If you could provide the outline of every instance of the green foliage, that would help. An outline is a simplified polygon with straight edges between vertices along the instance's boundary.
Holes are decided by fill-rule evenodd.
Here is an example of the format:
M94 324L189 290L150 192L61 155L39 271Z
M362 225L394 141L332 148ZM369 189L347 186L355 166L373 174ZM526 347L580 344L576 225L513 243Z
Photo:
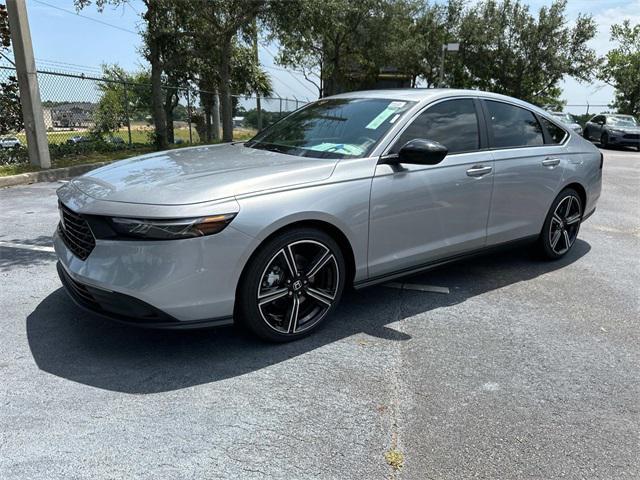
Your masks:
M12 132L18 132L24 128L19 92L19 88L17 80L14 76L9 76L4 82L0 82L0 135ZM5 5L0 3L0 53L9 48L11 43L8 16Z
M281 48L277 59L280 64L300 70L318 88L320 96L330 95L346 89L357 89L374 81L381 68L393 64L392 55L402 49L393 47L405 33L415 3L408 0L294 0L287 2L274 2L268 19L271 27L272 37L279 41ZM320 71L320 79L315 81L312 72Z
M290 113L291 112L274 112L262 110L262 127L265 128L269 126ZM245 122L246 126L258 130L258 113L256 109L252 109L242 113L245 118Z
M0 82L0 113L0 135L18 132L24 128L19 92L19 86L16 78L10 75L5 82Z
M457 35L461 45L459 54L454 58L450 57L451 66L445 70L451 72L447 77L447 82L450 86L477 88L513 96L541 105L557 103L561 92L558 84L566 74L585 81L591 78L597 65L597 59L594 51L586 43L596 35L596 24L590 16L579 15L572 27L568 26L565 14L567 0L554 0L549 7L541 7L536 16L532 15L528 7L519 0L484 0L465 10L461 20Z
M23 146L12 148L0 148L0 165L8 165L28 163L29 161L27 149Z
M606 55L598 76L602 80L615 87L615 99L612 105L620 113L640 116L640 24L632 26L629 20L625 20L622 24L613 25L611 29L611 41L618 43L618 47L609 51Z

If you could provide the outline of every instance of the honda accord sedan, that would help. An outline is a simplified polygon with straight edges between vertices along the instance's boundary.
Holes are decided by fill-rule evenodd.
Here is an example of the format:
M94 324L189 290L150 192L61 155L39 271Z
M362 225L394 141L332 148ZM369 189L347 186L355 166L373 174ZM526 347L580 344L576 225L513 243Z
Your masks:
M602 147L606 148L610 146L623 146L636 147L640 152L640 125L632 115L605 114L601 115L597 115L586 123L584 131L584 137L590 140L594 140L600 143Z
M361 288L411 274L485 250L519 241L530 241L551 261L567 254L575 243L581 222L594 212L601 190L602 156L597 148L541 109L513 98L476 91L437 89L400 89L348 93L322 99L301 108L245 142L186 148L149 154L111 164L77 178L58 189L60 220L54 239L59 275L70 296L81 306L125 322L152 327L184 328L239 323L269 341L289 341L311 333L330 317L346 287Z

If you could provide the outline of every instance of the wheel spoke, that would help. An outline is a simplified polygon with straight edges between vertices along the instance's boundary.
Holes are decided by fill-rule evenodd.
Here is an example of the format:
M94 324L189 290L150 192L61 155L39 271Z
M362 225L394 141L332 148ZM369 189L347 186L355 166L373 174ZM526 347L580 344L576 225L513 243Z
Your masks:
M333 254L327 249L324 253L312 267L308 271L306 275L308 277L312 277L318 273L328 262L334 258Z
M568 198L567 205L565 212L565 216L564 214L565 219L569 217L571 208L573 201L573 196L569 196Z
M562 220L558 214L556 213L555 212L552 218L552 221L554 221L560 225L562 225Z
M293 278L297 277L298 273L293 254L291 248L288 244L285 248L281 249L279 253L284 257L287 268L292 279Z
M569 249L571 246L571 244L568 232L569 231L565 230L563 232L564 240L566 247L566 249Z
M292 298L292 304L290 308L287 313L288 325L287 329L287 333L295 333L297 326L299 311L300 302L298 296L294 295Z
M305 293L309 298L312 298L318 302L322 303L324 306L329 307L331 306L331 300L325 296L318 293L318 291L314 289L310 289L308 287Z
M327 303L330 305L333 301L335 297L331 294L325 291L315 288L311 287L307 287L306 292L311 296L322 302Z
M556 230L552 237L550 242L552 249L556 250L555 249L557 244L561 236L562 231L559 229L557 230Z
M580 213L578 211L578 213L566 219L566 223L567 225L571 225L576 223L580 221L581 217Z
M259 301L259 305L262 305L270 303L274 301L287 295L288 293L288 288L285 288L274 291L258 296Z

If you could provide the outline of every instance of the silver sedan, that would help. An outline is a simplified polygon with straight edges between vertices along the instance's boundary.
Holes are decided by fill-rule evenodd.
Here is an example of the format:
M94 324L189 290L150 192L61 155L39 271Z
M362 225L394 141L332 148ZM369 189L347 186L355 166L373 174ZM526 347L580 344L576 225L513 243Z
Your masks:
M347 286L359 288L383 282L518 241L530 241L551 261L566 255L576 241L581 222L594 212L601 191L602 155L593 145L542 110L513 98L476 91L425 89L354 92L321 99L300 109L245 142L195 147L149 154L104 166L66 184L58 190L61 219L54 237L60 277L71 297L81 306L122 321L150 327L183 328L239 322L259 336L274 341L288 341L309 334L331 316Z

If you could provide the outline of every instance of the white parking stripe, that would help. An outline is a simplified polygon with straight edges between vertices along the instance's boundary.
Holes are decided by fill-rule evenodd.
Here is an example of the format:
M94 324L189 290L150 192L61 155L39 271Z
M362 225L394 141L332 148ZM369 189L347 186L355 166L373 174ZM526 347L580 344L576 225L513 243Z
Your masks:
M48 252L53 253L55 248L48 246L32 245L19 243L11 242L0 241L0 247L14 248L19 249L23 249L35 251Z

